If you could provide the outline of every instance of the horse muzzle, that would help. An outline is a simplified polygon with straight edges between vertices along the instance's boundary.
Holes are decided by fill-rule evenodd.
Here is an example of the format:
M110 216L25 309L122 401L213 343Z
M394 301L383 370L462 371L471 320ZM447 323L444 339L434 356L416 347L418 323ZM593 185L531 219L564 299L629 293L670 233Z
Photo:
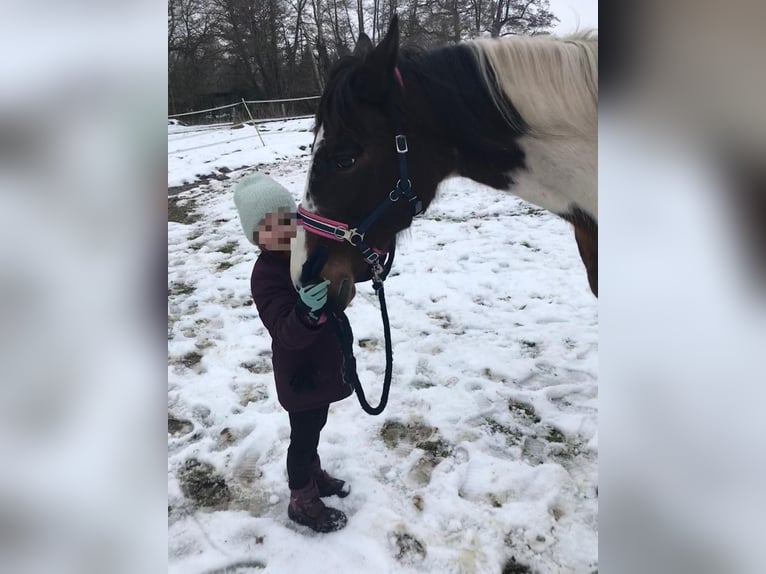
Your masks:
M356 293L355 282L349 278L345 278L340 281L335 301L338 307L343 310L348 306L353 299Z

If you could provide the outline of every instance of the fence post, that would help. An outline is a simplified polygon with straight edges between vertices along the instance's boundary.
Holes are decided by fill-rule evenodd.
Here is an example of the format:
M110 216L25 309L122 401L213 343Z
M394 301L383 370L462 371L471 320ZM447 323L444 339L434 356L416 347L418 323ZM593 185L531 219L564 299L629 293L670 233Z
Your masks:
M255 121L247 105L246 101L242 97L242 103L246 109L247 113L251 120L253 125L255 128L261 142L264 147L265 147L265 143L263 139Z

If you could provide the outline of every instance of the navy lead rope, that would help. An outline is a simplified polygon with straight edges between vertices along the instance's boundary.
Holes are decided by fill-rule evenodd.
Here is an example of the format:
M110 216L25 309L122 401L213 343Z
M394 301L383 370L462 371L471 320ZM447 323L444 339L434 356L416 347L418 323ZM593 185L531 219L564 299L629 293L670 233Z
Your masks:
M338 336L342 353L342 373L343 381L354 389L362 409L368 414L375 416L381 414L387 405L392 377L393 357L389 319L386 305L383 281L390 271L395 253L395 245L392 246L381 273L373 277L373 287L378 296L383 321L386 359L386 367L381 397L377 407L372 407L367 400L356 370L356 359L353 353L353 346L354 338L350 323L344 313L333 307L330 313L331 320Z

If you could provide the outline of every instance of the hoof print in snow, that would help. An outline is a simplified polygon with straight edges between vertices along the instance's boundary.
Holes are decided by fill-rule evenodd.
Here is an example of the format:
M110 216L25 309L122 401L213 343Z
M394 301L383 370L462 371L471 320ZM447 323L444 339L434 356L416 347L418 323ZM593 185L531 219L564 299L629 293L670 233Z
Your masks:
M168 412L168 433L176 437L182 436L187 434L193 430L193 425L190 421L177 418L172 414Z
M389 539L392 543L396 552L395 556L397 560L407 562L422 561L426 556L426 550L423 544L410 534L405 532L394 532L389 535Z
M201 372L201 366L202 354L196 351L193 351L184 355L175 361L177 365L178 364L182 365L188 369L193 370L197 372Z
M204 507L220 507L227 504L231 497L230 491L223 477L217 473L211 464L202 462L195 459L189 459L177 475L183 494L198 505Z
M535 465L542 464L545 460L545 451L546 443L535 438L530 437L526 437L523 444L522 451L522 455L531 463Z
M453 446L441 438L437 438L436 440L423 441L416 444L416 447L422 449L432 456L439 459L443 459L451 456L454 450Z
M219 434L217 438L216 448L219 450L225 449L231 446L237 441L238 437L235 431L227 427L226 426Z
M358 341L360 348L365 349L375 349L380 347L380 340L373 338L363 338Z
M485 378L494 382L507 383L507 378L500 374L495 372L488 368L484 368L482 373Z
M579 441L568 439L562 442L552 442L550 445L551 459L556 462L567 468L571 466L576 461L584 457L594 456L588 452Z
M200 420L204 426L209 426L210 424L209 418L211 414L210 408L205 405L198 404L200 405L195 405L192 409L192 414L194 418Z
M531 425L539 423L541 419L537 414L533 406L527 403L514 399L510 399L508 405L509 405L509 409L515 418L520 419L528 425Z
M270 361L266 360L261 360L254 362L244 362L239 365L254 374L264 374L271 373L273 369Z
M430 482L432 473L434 468L447 457L451 456L454 451L454 447L442 439L437 438L436 440L424 441L417 443L415 447L425 451L424 456L419 459L413 466L410 472L409 477L414 483L420 486L427 486Z
M440 328L445 329L449 329L453 324L452 319L449 315L445 313L435 312L428 312L427 315L429 318L438 323Z
M239 404L243 407L249 406L248 404L262 401L267 399L269 395L268 392L264 386L256 385L245 385L234 389L238 394L240 399Z
M550 443L565 443L566 441L565 435L562 432L555 428L552 427L548 429L544 438Z
M409 385L414 389L426 389L431 388L435 386L435 384L427 380L423 379L413 379Z
M413 496L412 499L413 504L417 510L422 512L424 508L424 500L422 496L418 494Z
M517 562L513 556L503 565L502 574L534 574L530 567L521 563Z
M238 243L236 242L232 242L230 241L221 246L217 249L218 252L226 254L232 254L238 245Z
M429 440L437 430L436 428L429 426L422 422L415 420L405 424L398 421L389 420L383 424L380 431L380 435L387 447L394 448L398 446L402 441L414 445Z
M433 469L443 460L427 453L415 463L409 473L409 478L416 486L427 486L430 482Z
M524 354L530 357L535 358L540 355L540 349L537 343L533 341L525 340L521 340L520 343Z
M486 418L484 422L491 433L501 434L505 436L507 445L512 446L518 445L521 441L523 435L521 430L500 423L494 419L490 418Z
M175 282L171 284L170 291L169 295L189 295L193 293L196 289L194 286L183 282Z

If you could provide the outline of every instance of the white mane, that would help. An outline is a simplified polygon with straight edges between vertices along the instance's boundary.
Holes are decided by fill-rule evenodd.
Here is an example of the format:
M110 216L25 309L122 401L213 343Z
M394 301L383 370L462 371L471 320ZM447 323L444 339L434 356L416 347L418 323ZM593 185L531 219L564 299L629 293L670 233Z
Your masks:
M598 33L590 31L560 38L551 36L523 37L512 37L499 40L483 39L473 41L469 44L477 53L486 84L491 87L497 86L502 94L490 89L494 103L512 125L514 123L506 101L510 101L527 124L530 135L578 135L595 138L597 133L598 86Z

